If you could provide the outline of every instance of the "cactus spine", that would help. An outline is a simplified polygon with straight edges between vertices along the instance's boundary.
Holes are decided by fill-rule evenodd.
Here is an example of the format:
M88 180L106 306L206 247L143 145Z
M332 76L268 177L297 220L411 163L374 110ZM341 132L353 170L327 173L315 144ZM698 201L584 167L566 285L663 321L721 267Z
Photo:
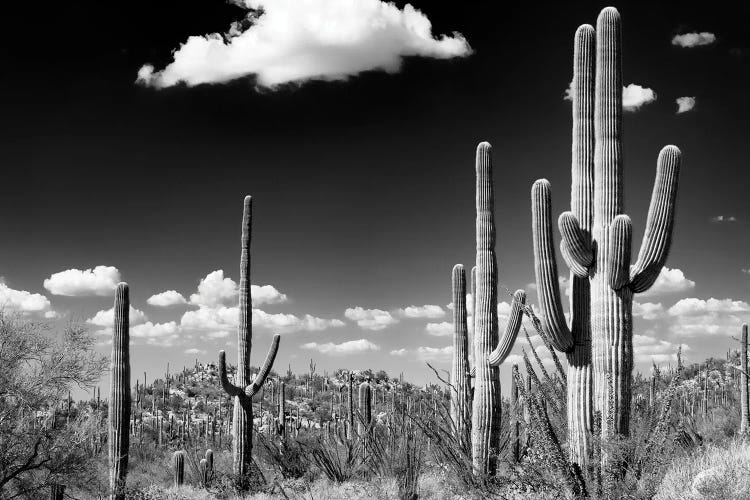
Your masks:
M454 349L451 376L451 416L459 443L463 447L469 447L471 429L470 412L471 398L469 380L467 316L466 303L466 278L464 265L458 264L453 267L452 275L454 340Z
M542 178L532 187L532 210L536 280L544 327L555 348L568 355L568 422L571 460L584 465L590 452L589 435L592 429L593 410L602 411L602 435L628 435L631 394L632 350L632 294L646 291L653 284L665 262L671 242L681 152L675 146L666 146L660 153L644 239L637 261L631 271L630 260L632 227L629 217L623 214L621 139L622 117L621 32L620 16L616 9L609 7L600 12L596 30L588 25L580 26L575 34L573 92L573 129L571 210L560 215L561 253L571 271L573 288L571 298L572 325L567 325L561 305L552 235L550 183Z
M471 438L473 466L476 474L494 474L500 435L501 411L499 366L509 353L515 341L521 322L521 303L526 300L523 291L518 291L514 297L512 314L502 339L498 335L497 296L497 264L495 251L494 196L490 143L483 142L478 145L476 153L476 268L475 327L473 340L475 381L472 408Z
M246 196L244 200L242 228L239 297L238 356L237 370L234 383L228 381L225 354L223 350L219 352L219 374L223 390L234 399L232 429L233 471L238 476L244 477L251 471L252 457L252 440L253 420L252 397L259 392L265 381L276 357L280 338L278 334L274 335L272 344L263 364L252 383L250 375L250 358L252 346L252 327L250 263L250 253L252 218L252 197Z
M741 364L740 383L740 392L741 412L740 431L743 436L746 436L750 430L750 399L748 395L749 384L748 383L748 324L742 324L740 359Z
M131 408L129 343L129 289L127 283L118 283L115 293L114 307L113 342L111 360L111 371L110 392L108 414L108 437L110 498L116 500L125 499L124 489L128 466L129 438L129 427Z
M174 452L173 457L174 486L179 487L183 485L184 479L185 453L182 449Z

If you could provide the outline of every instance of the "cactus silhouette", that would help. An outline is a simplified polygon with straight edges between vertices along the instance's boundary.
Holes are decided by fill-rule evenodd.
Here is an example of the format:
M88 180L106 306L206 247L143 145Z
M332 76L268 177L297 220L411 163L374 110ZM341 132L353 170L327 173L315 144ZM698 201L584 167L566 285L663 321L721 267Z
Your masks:
M113 332L113 341L111 359L111 371L110 392L108 414L108 441L109 463L110 498L118 500L125 498L124 488L128 469L129 437L129 429L131 409L130 372L129 341L129 286L125 283L119 283L116 289L113 310L114 317Z
M498 335L497 296L497 263L495 251L494 196L490 143L482 142L477 146L476 157L476 280L474 347L475 379L472 407L472 426L471 433L473 466L477 474L495 474L500 435L501 413L499 366L509 353L516 339L522 318L521 310L526 295L521 289L514 294L513 311L501 340Z
M584 465L589 455L594 409L602 413L602 436L629 434L632 361L632 294L647 291L656 280L666 260L671 243L681 153L674 145L663 148L658 156L656 177L642 246L635 266L630 266L632 226L629 217L623 214L621 29L620 16L616 9L609 7L600 12L596 30L590 25L579 26L574 38L574 73L572 85L573 128L571 210L560 215L558 223L562 238L561 253L571 272L571 326L566 323L561 302L552 234L550 183L544 179L537 180L532 187L532 215L536 281L543 326L555 348L567 355L569 451L573 461Z
M454 327L453 342L454 350L451 371L451 418L455 428L456 436L460 445L468 448L470 442L471 422L471 402L468 353L468 338L466 296L466 273L463 265L457 263L452 270L453 314L453 321Z
M251 472L252 456L252 440L253 420L252 397L260 391L271 369L278 350L280 336L276 333L264 362L254 380L250 381L250 359L252 344L252 325L250 265L251 228L252 224L252 200L250 196L244 198L242 228L239 297L238 358L237 370L233 384L228 380L225 355L223 349L219 354L219 372L222 388L229 396L234 398L232 429L233 473L242 478Z

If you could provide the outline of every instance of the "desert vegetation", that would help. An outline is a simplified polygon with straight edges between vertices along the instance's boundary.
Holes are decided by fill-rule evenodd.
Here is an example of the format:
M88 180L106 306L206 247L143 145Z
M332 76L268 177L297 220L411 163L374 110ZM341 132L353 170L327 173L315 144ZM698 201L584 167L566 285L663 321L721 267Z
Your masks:
M527 303L525 292L504 290L497 261L492 147L482 141L476 149L476 261L469 274L461 263L446 272L446 294L453 297L453 360L450 372L433 369L434 382L421 387L372 368L319 373L313 359L307 373L283 372L284 345L276 334L262 363L252 366L251 256L252 197L243 199L236 365L219 352L216 363L204 360L178 370L166 363L164 374L130 373L129 284L120 283L115 292L110 360L97 355L91 335L73 323L59 336L21 317L0 314L0 495L4 498L208 499L213 498L399 498L557 498L710 499L750 497L750 468L747 330L726 333L727 357L686 365L678 350L674 366L653 366L650 373L633 373L633 295L650 289L666 261L672 240L681 156L679 148L666 145L659 154L645 234L636 262L630 265L632 226L623 206L621 24L616 8L602 10L595 27L583 24L575 33L572 93L573 109L571 207L558 218L562 255L571 273L570 318L563 313L553 233L551 184L543 178L531 185L532 240L538 305ZM509 390L503 395L498 368L516 344L523 344L522 365L513 364ZM497 310L500 293L511 297L511 312L501 334ZM530 337L538 335L552 355L552 364L544 364ZM90 389L92 399L73 401L71 390ZM111 382L101 395L100 376L109 368Z

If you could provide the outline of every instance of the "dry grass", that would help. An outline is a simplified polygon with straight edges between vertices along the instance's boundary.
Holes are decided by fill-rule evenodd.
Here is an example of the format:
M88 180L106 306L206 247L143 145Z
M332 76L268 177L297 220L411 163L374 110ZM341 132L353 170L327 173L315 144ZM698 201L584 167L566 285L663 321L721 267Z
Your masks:
M710 445L695 453L674 461L663 479L655 497L656 500L729 500L750 498L750 444L737 440L725 446Z

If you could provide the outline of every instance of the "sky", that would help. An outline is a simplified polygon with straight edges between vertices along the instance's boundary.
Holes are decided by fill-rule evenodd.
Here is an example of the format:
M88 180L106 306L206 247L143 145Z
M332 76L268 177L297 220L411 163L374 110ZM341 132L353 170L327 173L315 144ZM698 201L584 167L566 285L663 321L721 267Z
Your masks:
M529 192L534 180L544 177L552 183L555 214L569 208L571 109L565 93L572 76L572 37L579 24L593 23L604 4L548 2L498 7L491 2L395 2L335 0L133 1L124 3L79 1L62 4L14 6L3 15L0 80L0 157L4 187L0 202L0 299L5 309L61 328L69 321L81 322L95 334L102 354L110 351L113 288L120 279L131 285L132 372L161 376L168 360L174 367L215 360L221 348L236 360L236 314L242 199L253 195L254 366L261 362L274 332L283 334L275 369L305 372L312 357L319 373L339 368L382 369L421 384L435 379L425 362L449 369L451 354L451 268L458 262L470 268L474 259L474 154L478 142L492 143L500 287L526 289L535 304ZM641 242L659 149L676 143L684 152L675 233L670 257L654 289L636 297L634 339L637 369L670 362L680 344L689 363L726 354L743 321L750 322L750 207L745 192L750 180L744 146L749 128L747 3L620 2L624 45L624 106L625 209L634 221L634 254Z

